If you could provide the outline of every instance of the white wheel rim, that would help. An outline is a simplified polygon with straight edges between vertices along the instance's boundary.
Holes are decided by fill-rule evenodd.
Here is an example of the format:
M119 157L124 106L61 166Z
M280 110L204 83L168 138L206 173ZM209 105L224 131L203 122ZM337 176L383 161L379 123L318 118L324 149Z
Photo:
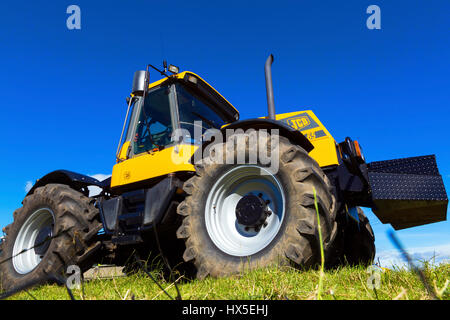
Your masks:
M282 224L285 213L285 199L283 189L277 178L267 170L261 167L253 165L242 165L231 170L224 174L213 186L208 195L205 208L205 218L206 228L209 236L215 245L222 251L230 255L242 257L255 254L268 246L278 233ZM245 230L245 226L238 223L236 216L236 207L240 199L249 194L258 195L262 195L263 200L269 200L268 208L272 214L266 219L267 225L258 231L253 229Z
M35 249L27 250L34 247L39 234L47 228L53 228L54 222L54 214L49 208L41 208L33 213L25 222L20 229L15 241L13 249L13 258L12 260L13 266L17 273L22 274L27 274L36 268L42 260L43 254L38 254ZM25 250L27 251L20 253Z

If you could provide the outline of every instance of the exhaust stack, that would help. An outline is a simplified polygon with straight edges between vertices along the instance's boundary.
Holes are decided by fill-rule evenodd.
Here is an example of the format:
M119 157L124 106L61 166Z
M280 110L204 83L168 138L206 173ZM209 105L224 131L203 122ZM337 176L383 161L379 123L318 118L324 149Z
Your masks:
M268 118L274 120L275 120L275 112L274 97L273 88L272 77L271 66L274 60L272 53L267 59L265 65L265 74L266 88L268 107Z

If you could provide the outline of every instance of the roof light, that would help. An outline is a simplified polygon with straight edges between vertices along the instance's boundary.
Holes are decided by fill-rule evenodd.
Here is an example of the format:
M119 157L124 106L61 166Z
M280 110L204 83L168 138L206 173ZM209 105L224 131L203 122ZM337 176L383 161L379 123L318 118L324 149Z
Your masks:
M191 76L188 76L188 81L193 82L191 83L197 84L197 78L193 76L189 75Z
M168 70L169 71L172 73L176 74L179 73L179 67L173 65L169 65Z

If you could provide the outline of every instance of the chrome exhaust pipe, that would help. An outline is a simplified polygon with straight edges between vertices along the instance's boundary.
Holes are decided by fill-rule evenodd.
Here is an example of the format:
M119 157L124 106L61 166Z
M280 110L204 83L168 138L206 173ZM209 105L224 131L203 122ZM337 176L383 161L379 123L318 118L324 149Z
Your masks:
M268 118L274 120L275 120L275 112L274 97L273 88L272 77L271 66L274 60L273 54L269 54L271 55L267 58L265 65L265 74L266 88L268 107Z

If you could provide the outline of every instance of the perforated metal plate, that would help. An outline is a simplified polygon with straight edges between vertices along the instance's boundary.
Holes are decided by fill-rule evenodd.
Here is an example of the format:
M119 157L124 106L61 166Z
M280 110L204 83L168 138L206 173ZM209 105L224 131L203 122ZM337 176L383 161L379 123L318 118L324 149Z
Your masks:
M373 162L368 164L368 175L374 206L373 211L383 223L390 223L396 230L446 220L448 199L443 180L438 170L435 155L424 156Z
M372 198L375 199L411 200L447 200L447 196L441 175L427 175L407 174L387 173L369 172L369 179L372 192Z
M412 157L406 158L372 162L368 164L368 168L370 172L394 173L405 174L430 175L439 175L435 155L430 155L426 156Z

